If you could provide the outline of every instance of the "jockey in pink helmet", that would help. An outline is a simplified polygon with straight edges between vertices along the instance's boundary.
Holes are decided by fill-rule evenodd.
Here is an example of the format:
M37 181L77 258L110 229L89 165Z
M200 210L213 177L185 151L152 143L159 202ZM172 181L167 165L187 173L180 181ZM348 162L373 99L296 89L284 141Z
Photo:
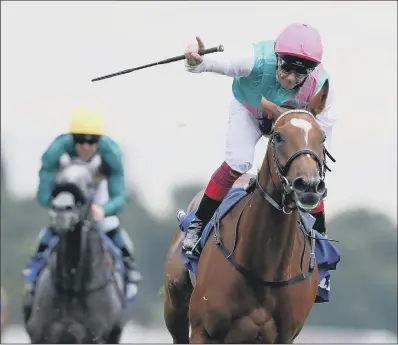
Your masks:
M319 32L314 28L305 24L291 24L282 31L276 40L274 49L278 59L277 63L279 68L278 75L282 85L284 80L288 81L285 88L290 88L297 85L296 80L302 81L321 63L323 52L323 47ZM288 73L291 71L295 71L297 73Z
M207 186L194 218L189 227L183 243L183 251L190 252L198 241L205 226L211 218L234 183L241 175L249 171L253 164L255 145L264 133L263 121L264 115L261 103L262 97L279 106L292 107L302 107L320 90L326 80L329 80L329 94L324 111L318 114L316 119L326 135L325 147L330 148L331 135L335 120L330 111L332 101L329 75L322 66L323 45L318 30L309 25L295 23L286 27L275 40L267 40L252 44L246 49L230 55L228 53L200 56L197 51L204 49L204 44L198 36L197 43L189 45L184 52L186 57L185 64L186 70L192 73L211 72L228 76L233 78L232 91L233 95L229 112L229 124L224 161L213 174ZM314 228L324 235L326 231L323 207L323 202L319 207L312 212L316 219Z
M306 60L314 62L317 64L321 63L323 52L323 46L319 32L314 28L305 24L291 24L282 31L275 42L275 54L293 56Z

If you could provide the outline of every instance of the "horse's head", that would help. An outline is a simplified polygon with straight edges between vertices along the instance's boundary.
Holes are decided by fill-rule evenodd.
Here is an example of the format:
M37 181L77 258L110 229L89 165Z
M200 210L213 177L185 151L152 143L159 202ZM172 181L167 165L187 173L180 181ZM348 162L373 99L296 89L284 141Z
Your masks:
M315 118L324 109L329 89L327 80L318 94L312 98L308 104L298 109L291 109L279 107L263 98L262 103L264 110L274 121L270 134L270 139L264 164L268 166L273 183L282 191L283 205L291 208L295 205L306 211L310 211L316 208L321 200L326 196L326 188L324 180L325 174L325 150L324 145L325 135Z
M85 220L82 210L85 210L85 206L90 202L95 190L94 176L101 163L101 157L97 155L87 162L77 158L72 160L68 155L64 155L60 161L60 169L56 176L51 196L51 201L49 213L52 228L58 232L72 231L77 223Z

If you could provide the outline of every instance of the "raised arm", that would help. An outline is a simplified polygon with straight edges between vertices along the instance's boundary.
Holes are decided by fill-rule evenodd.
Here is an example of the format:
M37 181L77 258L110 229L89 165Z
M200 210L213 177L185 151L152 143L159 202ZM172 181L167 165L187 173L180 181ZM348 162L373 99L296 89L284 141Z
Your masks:
M204 49L204 44L198 36L197 39L197 43L188 45L185 51L186 60L185 61L185 67L188 72L194 73L211 72L232 77L245 77L249 75L253 69L255 60L254 57L254 49L252 45L246 47L240 50L233 50L212 56L208 55L204 56L200 56L198 53L199 50Z

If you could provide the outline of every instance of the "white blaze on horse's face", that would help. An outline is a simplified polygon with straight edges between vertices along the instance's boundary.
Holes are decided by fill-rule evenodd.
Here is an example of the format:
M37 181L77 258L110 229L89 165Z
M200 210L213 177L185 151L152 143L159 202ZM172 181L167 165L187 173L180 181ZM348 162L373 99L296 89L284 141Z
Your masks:
M79 220L79 210L76 205L75 197L69 192L60 192L51 202L51 207L48 211L52 228L58 233L67 231L72 230Z
M305 138L306 148L308 145L308 141L309 131L311 130L312 126L312 124L306 120L297 118L292 118L290 121L292 125L303 130L305 134Z

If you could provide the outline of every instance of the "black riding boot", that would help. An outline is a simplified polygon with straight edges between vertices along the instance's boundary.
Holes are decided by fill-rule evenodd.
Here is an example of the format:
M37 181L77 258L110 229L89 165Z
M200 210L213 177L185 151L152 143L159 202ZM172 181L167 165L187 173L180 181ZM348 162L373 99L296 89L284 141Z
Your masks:
M138 291L137 284L142 280L142 276L138 269L135 256L133 252L133 246L131 240L129 236L125 230L118 227L115 229L107 232L107 236L114 242L121 251L123 257L123 261L125 269L125 277L127 282L126 287L126 300L129 302L133 302Z
M184 239L182 248L184 252L191 252L195 246L201 235L206 225L210 220L221 203L223 201L218 201L211 198L204 194L202 199L196 212L195 217L190 224L187 230L186 235Z

